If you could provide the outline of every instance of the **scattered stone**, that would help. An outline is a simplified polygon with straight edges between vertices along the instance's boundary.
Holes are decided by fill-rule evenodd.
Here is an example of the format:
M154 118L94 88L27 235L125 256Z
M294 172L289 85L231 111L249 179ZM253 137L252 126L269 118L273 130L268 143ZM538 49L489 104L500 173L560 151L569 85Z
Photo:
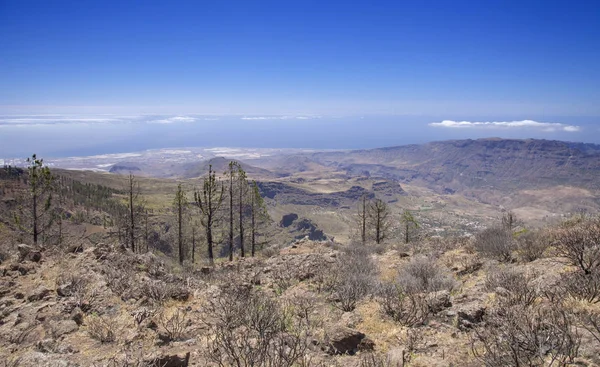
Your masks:
M43 299L50 294L50 290L43 286L40 286L34 290L27 298L29 302L31 302L38 301Z

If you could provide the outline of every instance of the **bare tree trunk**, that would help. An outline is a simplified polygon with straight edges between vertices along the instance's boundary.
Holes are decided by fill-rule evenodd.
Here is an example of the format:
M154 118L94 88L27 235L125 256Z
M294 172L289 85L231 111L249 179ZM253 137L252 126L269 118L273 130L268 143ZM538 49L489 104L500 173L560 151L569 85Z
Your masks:
M37 196L35 184L34 184L33 188L32 215L33 237L33 241L34 245L37 245L38 241L38 226L37 219L38 221L37 212Z
M229 175L230 175L229 180L230 178L229 187L229 210L230 208L229 217L229 261L233 261L233 236L234 238L233 229L233 219L234 221L233 214L233 162L231 162L229 166L230 170Z
M132 174L130 174L129 179L129 190L130 222L130 230L129 237L131 250L135 253L135 227L134 202L133 198L134 194L134 178Z
M239 192L239 225L240 247L240 255L242 258L245 257L244 240L244 235L243 214L243 190L244 192L242 185L244 184L241 180L240 183L240 187L238 188Z
M251 217L251 256L254 257L255 255L255 247L256 241L255 237L256 229L256 214L255 201L255 197L253 193L251 196L251 204L252 208Z
M195 238L195 228L192 222L192 264L196 263L195 262L196 243Z

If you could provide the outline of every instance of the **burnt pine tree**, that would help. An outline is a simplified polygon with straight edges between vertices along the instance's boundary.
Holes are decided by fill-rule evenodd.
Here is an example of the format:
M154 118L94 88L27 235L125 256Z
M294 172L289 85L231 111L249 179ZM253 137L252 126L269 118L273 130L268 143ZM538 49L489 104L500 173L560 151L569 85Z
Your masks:
M244 235L245 237L244 226L244 222L246 206L246 199L248 192L248 183L245 171L242 169L241 165L238 165L237 179L238 183L237 187L238 193L238 208L239 226L240 252L240 256L245 258Z
M20 229L30 235L34 245L38 245L41 236L49 229L53 222L54 217L52 209L52 195L54 178L48 167L44 165L43 159L38 159L35 153L29 158L27 158L27 184L28 186L27 195L22 202L19 212L14 215L15 222Z
M213 227L218 221L218 216L224 200L224 185L216 179L216 175L212 170L212 165L209 165L209 172L208 176L204 178L202 191L195 191L194 196L195 202L199 209L201 214L201 225L204 229L207 243L209 260L211 264L214 264L213 242Z
M234 239L234 183L236 180L237 170L238 164L234 161L230 161L228 167L228 171L224 174L228 177L229 185L228 195L229 201L229 261L233 261Z
M177 226L178 230L177 235L178 250L179 256L179 262L182 266L184 259L184 243L183 232L184 212L188 204L188 200L184 191L181 184L179 184L177 190L174 200L173 204L176 212L177 218Z
M261 195L256 181L252 181L252 188L250 196L250 217L251 251L251 256L254 257L256 250L258 236L260 235L260 228L264 227L270 220L264 200Z
M369 206L369 202L366 195L363 195L360 200L358 208L358 212L357 215L361 238L361 243L365 246L367 239L367 226Z
M380 199L375 199L369 206L369 217L371 225L374 235L375 242L378 244L382 243L386 237L389 229L390 223L389 216L390 212L388 207L386 203Z
M417 221L409 210L405 210L402 215L402 221L404 225L405 242L407 245L410 241L410 237L409 234L411 228L418 229L419 225Z
M136 246L136 240L141 237L141 233L137 233L140 231L142 217L145 210L145 206L141 198L141 190L139 184L134 175L130 173L128 179L128 184L127 193L128 197L127 210L127 235L129 246L133 252L141 252L141 246Z

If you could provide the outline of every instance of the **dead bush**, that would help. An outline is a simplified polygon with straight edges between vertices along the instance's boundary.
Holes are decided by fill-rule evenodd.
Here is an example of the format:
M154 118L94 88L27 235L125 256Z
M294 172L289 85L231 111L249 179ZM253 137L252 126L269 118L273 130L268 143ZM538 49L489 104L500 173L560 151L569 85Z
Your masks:
M85 312L89 312L94 306L99 296L99 293L97 288L90 286L90 282L86 276L78 273L66 273L68 274L63 274L58 277L55 282L58 295L62 297L70 297L71 301L69 304L71 309L78 307Z
M443 266L438 265L435 259L427 256L418 256L411 259L411 261L400 269L398 277L398 282L403 285L404 290L411 293L422 293L435 292L445 290L449 291L454 288L455 282L451 275L447 272Z
M103 343L110 343L115 341L118 328L117 321L113 318L106 316L91 315L85 318L85 322L87 326L87 330L91 337Z
M308 346L305 329L288 314L283 311L276 302L267 295L241 285L233 285L223 289L219 296L209 301L205 310L207 323L211 336L207 341L206 358L219 366L254 366L291 367L304 355Z
M515 249L516 251L516 245L511 232L503 227L492 227L484 230L475 237L474 244L475 250L483 256L504 262L508 262L512 261L512 254Z
M505 306L519 305L530 306L534 304L540 297L541 293L534 282L538 274L532 273L527 274L512 268L500 268L492 269L487 273L485 285L488 291L494 291L498 296L501 303Z
M472 342L472 351L474 355L483 365L491 367L502 366L563 366L573 363L578 354L580 342L580 337L573 325L568 313L560 307L526 307L522 305L503 307L497 309L486 317L484 325L475 329Z
M588 311L581 312L580 318L582 325L594 338L600 346L600 311Z
M163 312L159 314L157 323L160 329L164 332L160 334L161 339L167 342L181 340L185 337L184 333L187 326L190 321L187 317L187 310L183 308L178 308L170 314Z
M559 287L567 294L574 299L584 301L591 303L596 303L600 302L600 269L596 269L595 271L587 274L579 270L561 275L561 280L559 283Z
M521 261L530 262L543 257L550 244L549 245L549 240L543 232L539 231L528 231L521 234L516 238L517 253Z
M552 243L556 250L558 256L566 258L570 264L577 267L586 274L590 274L593 272L600 272L600 218L594 218L579 216L562 223L559 227L554 230L552 234Z
M397 283L387 282L381 282L377 288L377 299L384 314L390 317L395 321L405 326L411 327L416 325L423 324L428 318L430 313L429 306L427 302L426 295L405 291L401 285Z
M354 310L358 301L370 294L376 282L376 277L378 273L378 269L376 265L370 257L370 250L363 246L350 246L338 257L336 262L331 269L325 282L325 288L331 292L335 302L335 306L346 312Z

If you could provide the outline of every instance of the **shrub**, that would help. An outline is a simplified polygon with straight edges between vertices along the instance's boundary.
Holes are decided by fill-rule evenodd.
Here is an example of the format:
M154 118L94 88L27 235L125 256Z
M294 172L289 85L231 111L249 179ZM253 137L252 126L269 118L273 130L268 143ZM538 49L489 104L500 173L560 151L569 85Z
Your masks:
M161 336L163 340L169 342L183 339L185 329L189 321L187 317L187 311L183 308L177 308L172 314L168 316L165 312L160 313L158 319L158 325L164 332Z
M472 344L472 351L476 358L485 366L547 366L558 365L562 366L572 363L578 354L580 339L566 311L560 308L526 307L522 305L498 308L486 318L487 324L475 329Z
M110 343L116 341L117 325L115 320L111 318L98 316L96 315L91 315L86 318L86 323L88 328L88 332L92 338L96 339L102 343Z
M441 266L437 264L436 260L430 257L422 256L414 257L414 258L399 271L398 282L403 285L405 290L412 293L433 292L444 290L450 290L455 287L455 282L451 275Z
M553 231L552 238L552 242L557 252L557 255L566 258L570 264L577 267L586 274L590 274L593 272L600 272L600 218L592 218L580 216L571 219L562 223L558 228Z
M600 346L600 312L596 311L597 312L591 311L584 311L581 316L582 326L592 335Z
M512 261L512 253L517 247L510 231L502 227L491 227L493 228L488 228L479 233L475 238L474 246L477 252L486 257L492 258L504 262L508 262Z
M500 302L505 306L520 305L527 306L531 306L539 299L540 293L538 289L533 283L536 277L535 273L526 274L513 268L505 268L501 269L493 269L486 275L486 288L490 291L495 291L500 298Z
M579 270L574 272L562 274L561 277L560 286L565 293L575 299L592 303L596 303L600 302L600 269L588 274L587 274Z
M425 295L407 292L398 284L389 282L383 282L379 284L377 292L377 298L384 314L390 317L395 321L405 326L413 326L424 323L428 318L430 311Z
M544 238L543 232L537 231L529 231L519 235L517 238L517 252L520 259L525 262L530 262L538 259L543 257L545 252L549 248L549 243L548 239Z
M346 312L354 310L358 301L359 301L370 293L376 283L377 267L370 257L370 250L363 246L350 246L338 257L325 282L325 288L331 292L336 301L335 305Z
M207 341L206 358L219 366L272 366L291 367L303 357L308 346L306 332L289 315L282 311L278 304L265 294L253 290L252 288L234 284L222 290L221 294L216 298L209 300L205 311L207 315L207 322L211 337Z

